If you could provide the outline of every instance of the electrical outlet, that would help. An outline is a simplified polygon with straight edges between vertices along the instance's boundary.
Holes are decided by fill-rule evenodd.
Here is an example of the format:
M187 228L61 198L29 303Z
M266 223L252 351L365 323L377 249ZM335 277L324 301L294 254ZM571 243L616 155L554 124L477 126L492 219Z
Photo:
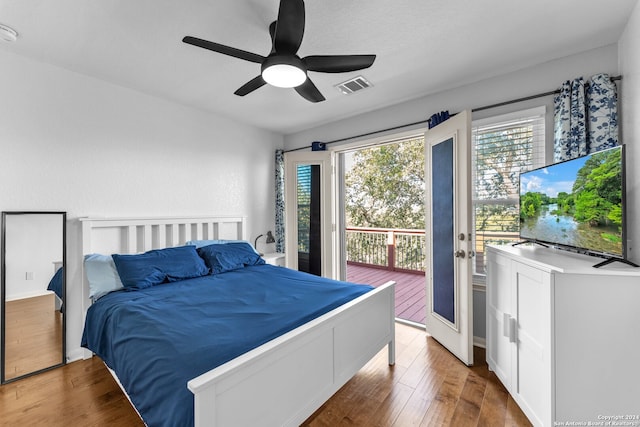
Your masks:
M26 272L25 279L28 280L34 280L34 273L32 272Z

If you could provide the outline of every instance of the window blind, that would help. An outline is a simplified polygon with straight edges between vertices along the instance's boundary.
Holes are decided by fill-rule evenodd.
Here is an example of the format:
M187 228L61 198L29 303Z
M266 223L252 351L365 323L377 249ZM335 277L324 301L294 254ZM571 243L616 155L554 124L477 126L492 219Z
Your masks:
M477 256L474 270L477 275L485 274L484 261L484 249L487 244L498 244L517 240L519 231L519 176L521 172L544 166L545 162L545 109L542 107L474 122L472 129L472 200L474 208L474 230Z
M311 165L297 165L297 212L298 234L298 252L308 253L310 246L309 240L310 236L310 214L311 192Z

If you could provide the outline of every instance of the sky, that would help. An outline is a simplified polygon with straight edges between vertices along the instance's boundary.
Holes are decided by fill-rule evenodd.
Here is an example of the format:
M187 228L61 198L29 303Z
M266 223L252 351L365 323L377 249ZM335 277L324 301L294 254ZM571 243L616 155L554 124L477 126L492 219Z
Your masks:
M583 157L560 163L555 164L542 168L520 174L520 190L521 194L528 192L538 192L546 194L547 196L555 198L559 192L571 193L573 185L578 171L590 156Z

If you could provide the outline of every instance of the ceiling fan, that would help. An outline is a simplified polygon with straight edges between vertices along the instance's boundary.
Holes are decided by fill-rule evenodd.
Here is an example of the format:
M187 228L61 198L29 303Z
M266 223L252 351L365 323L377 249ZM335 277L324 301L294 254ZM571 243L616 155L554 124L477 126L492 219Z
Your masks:
M233 93L242 97L267 84L279 87L294 87L297 92L308 101L315 102L325 101L324 97L308 77L307 72L311 71L329 73L340 73L360 70L371 67L377 55L313 55L300 58L297 53L303 38L305 22L305 6L303 0L281 0L277 20L270 24L269 31L272 41L272 49L268 56L264 56L190 36L184 37L182 42L255 63L261 64L261 74L248 82Z

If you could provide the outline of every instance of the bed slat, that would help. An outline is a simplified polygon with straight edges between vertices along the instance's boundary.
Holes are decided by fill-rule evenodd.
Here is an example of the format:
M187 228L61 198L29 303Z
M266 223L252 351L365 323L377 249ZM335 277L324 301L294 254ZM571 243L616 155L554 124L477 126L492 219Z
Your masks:
M126 248L122 248L127 252L124 253L135 253L137 250L137 231L136 226L129 226L126 230L127 241L126 245L127 244Z

